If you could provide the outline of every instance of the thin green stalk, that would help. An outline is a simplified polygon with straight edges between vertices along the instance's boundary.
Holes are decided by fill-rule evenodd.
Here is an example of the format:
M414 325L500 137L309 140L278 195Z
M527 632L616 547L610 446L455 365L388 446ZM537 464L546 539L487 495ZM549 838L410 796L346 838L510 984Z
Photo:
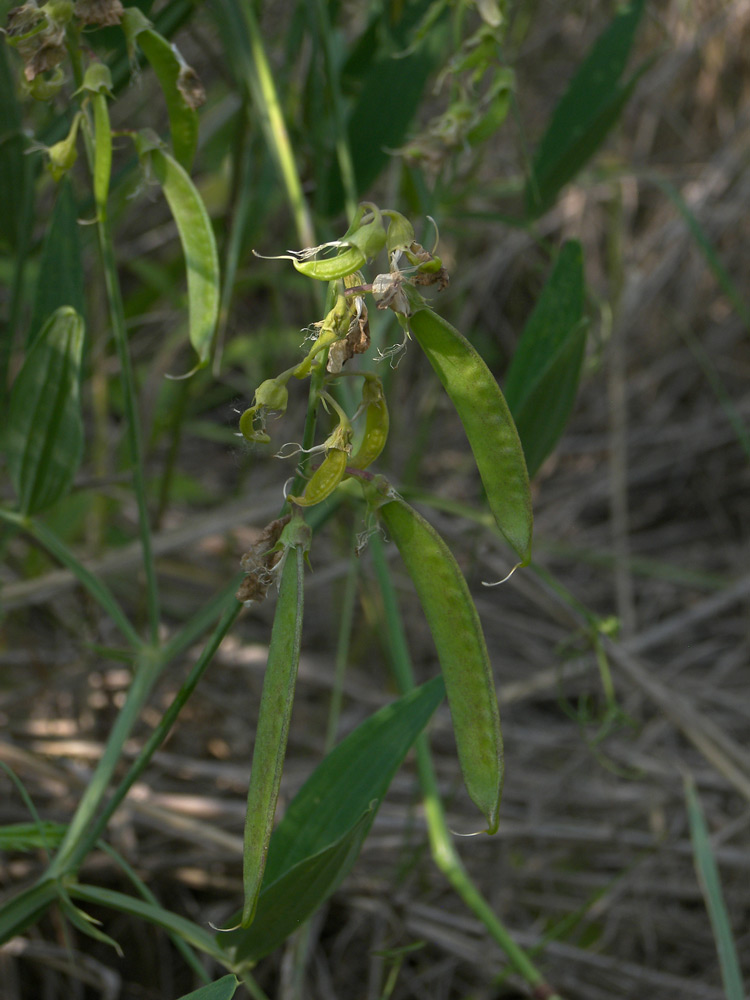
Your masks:
M57 853L51 864L46 877L54 879L75 870L98 837L100 832L98 825L94 825L93 821L122 755L122 749L163 666L163 660L155 650L143 647L136 656L134 676L124 704L115 722L101 758L88 785Z
M140 426L137 409L135 383L128 347L124 312L110 229L107 219L99 219L97 226L111 322L121 369L120 374L128 445L132 467L133 486L137 504L139 529L146 581L146 596L151 643L157 644L160 615L158 588L148 512Z
M438 867L470 910L475 914L504 952L512 966L539 995L551 1000L561 1000L560 996L552 990L524 951L517 944L471 880L454 847L452 837L446 822L427 738L423 733L415 743L418 768L432 856ZM397 598L388 567L382 541L377 533L369 539L373 563L383 601L386 629L394 675L399 688L403 694L414 689L415 684L409 652Z
M85 567L66 546L59 537L41 522L33 518L0 508L0 518L21 528L44 547L49 553L70 570L106 612L134 649L142 647L142 641L107 586Z
M339 607L339 628L333 685L329 710L325 743L326 754L334 747L340 714L343 695L343 682L349 655L352 626L359 573L359 560L354 551L350 557L349 568L344 585L344 592Z
M198 659L170 705L95 822L89 821L89 829L77 837L77 842L69 852L69 856L66 860L66 870L75 870L104 831L109 820L148 765L155 752L164 741L182 709L192 694L222 641L236 619L243 606L235 599L220 620ZM159 654L157 676L167 663L163 651ZM114 729L110 744L115 736ZM121 750L122 742L117 748ZM116 727L120 720L118 716Z
M281 106L257 21L250 0L240 0L239 5L243 15L249 38L252 61L245 66L246 82L262 124L269 146L274 153L287 191L287 197L293 213L298 233L303 246L314 246L314 228L296 167L293 151L284 120Z

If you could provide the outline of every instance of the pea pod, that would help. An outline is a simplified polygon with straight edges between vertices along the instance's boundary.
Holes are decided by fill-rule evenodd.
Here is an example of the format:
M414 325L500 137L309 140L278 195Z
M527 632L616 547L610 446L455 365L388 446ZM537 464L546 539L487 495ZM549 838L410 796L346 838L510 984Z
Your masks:
M187 271L190 340L199 357L199 366L205 364L208 358L219 311L219 270L217 250L210 219L201 198L187 173L179 163L159 146L158 139L147 132L136 135L136 144L140 156L149 164L154 175L161 185L175 220L185 256Z
M374 377L368 377L364 383L362 395L363 402L366 406L366 422L364 434L361 444L356 454L349 459L348 464L352 468L365 469L377 459L383 450L388 437L389 425L389 414L381 380Z
M334 257L310 260L304 260L292 259L295 268L305 276L324 281L330 281L344 278L358 270L366 263L366 256L358 247L347 246Z
M415 311L410 318L411 329L455 406L469 441L487 496L489 504L499 529L520 558L520 565L526 565L530 560L533 522L529 481L523 451L513 419L500 389L484 361L469 342L454 328L430 309L423 308Z
M496 833L504 774L502 738L497 700L489 657L478 614L462 572L444 540L423 517L398 497L379 503L378 513L395 543L416 589L435 644L445 683L453 724L460 765L468 793L487 820L487 833Z
M125 9L121 21L126 37L131 60L137 43L157 76L167 105L172 143L175 158L185 170L190 171L198 142L198 117L196 109L206 98L195 73L186 63L179 51L154 29L152 24L137 7L132 6Z
M263 877L276 808L286 747L300 652L304 591L304 556L309 547L311 535L309 527L299 518L294 518L283 530L279 545L286 549L259 711L248 794L243 853L243 877L244 899L241 926L247 927L252 923Z
M306 485L303 495L299 497L289 495L286 499L299 506L311 506L321 502L331 495L344 477L348 459L348 453L345 449L333 447L329 449L323 462L315 471Z

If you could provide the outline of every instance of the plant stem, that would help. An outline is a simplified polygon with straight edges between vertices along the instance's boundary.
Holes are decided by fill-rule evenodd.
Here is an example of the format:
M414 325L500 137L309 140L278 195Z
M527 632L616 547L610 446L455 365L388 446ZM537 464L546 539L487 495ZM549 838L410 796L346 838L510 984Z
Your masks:
M192 694L219 646L240 612L242 605L233 599L215 629L190 673L126 774L119 784L94 824L89 821L89 829L80 836L67 861L67 870L76 869L102 834L109 820L126 796L131 787L144 771L156 751L166 738L182 709ZM163 650L159 655L155 672L156 677L167 664ZM110 744L115 735L113 730Z
M75 870L100 835L100 827L93 820L122 754L122 749L159 674L163 665L162 659L156 651L144 646L136 656L134 676L124 704L116 719L103 753L76 811L58 851L47 872L47 878L56 878Z
M543 976L517 944L471 880L453 845L452 837L447 825L438 787L427 737L422 733L415 743L417 762L432 855L435 863L467 906L478 918L505 953L510 963L539 996L551 1000L562 1000L546 983ZM394 675L400 691L404 693L414 689L415 683L406 637L395 591L386 560L382 541L377 533L369 539L373 565L383 601L387 636Z
M148 512L140 426L136 402L135 382L128 347L124 312L110 228L106 218L99 218L97 227L111 321L119 360L128 447L132 466L133 486L137 505L139 530L146 580L146 594L150 639L153 644L157 643L160 614L158 588Z

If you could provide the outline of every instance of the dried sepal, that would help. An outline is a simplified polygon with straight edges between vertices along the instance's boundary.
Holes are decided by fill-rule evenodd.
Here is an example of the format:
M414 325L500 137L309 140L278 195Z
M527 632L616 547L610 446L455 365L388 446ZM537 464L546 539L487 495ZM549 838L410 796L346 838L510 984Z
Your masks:
M268 523L254 544L241 558L241 565L246 574L236 593L236 599L246 606L264 601L268 591L278 577L280 566L284 553L283 548L278 545L283 530L290 520L290 514Z

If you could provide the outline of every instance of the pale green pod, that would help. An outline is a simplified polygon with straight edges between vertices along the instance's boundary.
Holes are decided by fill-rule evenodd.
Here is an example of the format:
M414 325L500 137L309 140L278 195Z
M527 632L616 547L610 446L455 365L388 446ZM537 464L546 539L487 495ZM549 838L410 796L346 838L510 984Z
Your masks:
M433 527L415 510L399 498L378 505L378 512L397 547L416 589L435 644L447 692L460 764L466 787L471 798L486 818L488 833L495 833L498 827L499 807L504 776L503 747L498 705L489 657L479 617L462 572L446 544Z
M262 882L278 798L286 748L300 653L304 596L304 558L310 542L310 529L301 519L295 518L285 527L280 544L286 547L262 693L252 761L244 836L243 863L244 900L241 925L246 928L252 923Z
M457 410L473 453L487 496L488 502L500 530L519 557L521 566L530 562L533 521L529 480L523 451L513 419L499 386L483 360L470 343L453 327L430 309L424 308L412 313L409 321L411 330L427 356Z
M158 146L150 136L144 133L136 136L136 144L140 154L150 164L153 174L162 186L178 230L186 262L187 274L190 340L199 357L199 366L207 362L219 313L220 287L218 255L211 222L202 199L184 168L171 156Z

